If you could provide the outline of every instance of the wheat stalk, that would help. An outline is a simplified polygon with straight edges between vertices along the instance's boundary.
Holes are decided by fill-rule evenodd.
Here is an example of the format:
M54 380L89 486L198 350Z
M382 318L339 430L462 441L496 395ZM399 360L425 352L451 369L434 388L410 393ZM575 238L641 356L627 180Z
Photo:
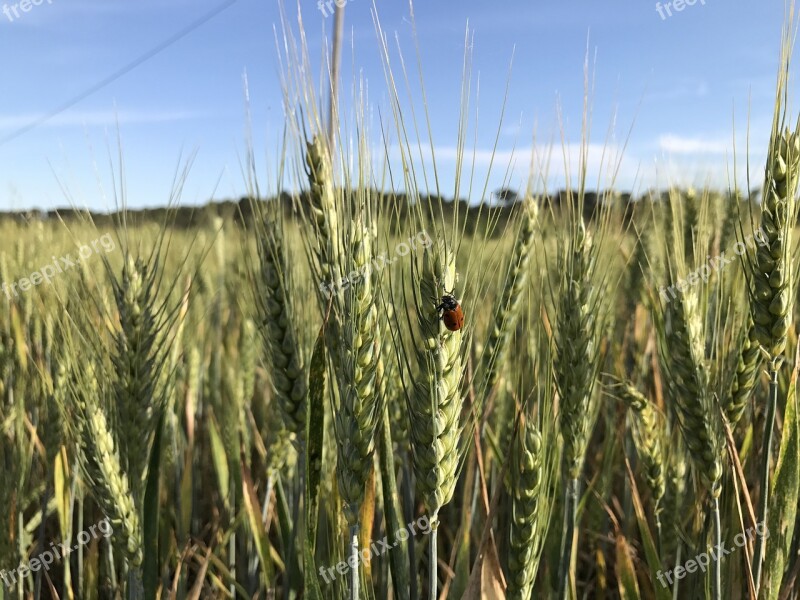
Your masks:
M436 542L439 510L452 499L456 483L460 459L460 447L462 397L460 389L464 368L462 353L462 331L448 331L442 322L436 307L443 294L454 291L457 279L455 256L442 239L422 251L420 259L412 272L416 318L420 337L416 341L416 353L418 373L408 397L409 426L414 470L417 487L429 516L432 529L429 535L429 591L435 598L437 587L437 549Z
M660 357L663 372L667 375L667 389L676 414L683 441L697 473L705 489L710 495L712 521L714 525L714 538L719 545L722 536L719 513L719 499L722 489L723 459L725 446L719 409L711 394L704 349L702 317L696 296L689 290L679 290L675 298L667 302L662 315L657 315L657 329L661 348ZM714 561L712 573L712 588L714 596L717 600L721 599L721 561Z
M593 418L592 398L600 359L598 306L594 275L597 247L593 245L592 238L579 216L576 224L571 225L572 231L559 267L561 279L560 296L555 326L556 350L554 364L556 386L559 394L559 415L560 429L564 445L563 452L566 479L564 536L562 542L562 558L559 571L560 595L566 594L570 572L574 563L574 537L577 526L577 507L580 485L579 480L584 462Z
M764 191L761 206L761 230L768 240L757 249L752 272L751 309L756 338L769 361L770 377L770 392L766 414L761 476L762 476L759 507L759 522L765 523L767 518L770 474L771 449L778 398L778 376L782 363L792 311L792 266L790 261L791 235L796 219L796 197L800 159L800 132L791 132L788 128L779 134L778 116L781 105L779 100L776 107L776 113L767 161ZM756 590L760 587L766 539L761 535L757 540L753 561L753 567Z

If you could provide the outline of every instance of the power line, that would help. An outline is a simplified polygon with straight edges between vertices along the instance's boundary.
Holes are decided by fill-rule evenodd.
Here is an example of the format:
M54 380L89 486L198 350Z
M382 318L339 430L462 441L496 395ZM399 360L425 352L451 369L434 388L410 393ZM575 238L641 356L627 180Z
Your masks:
M239 0L227 0L180 31L161 43L78 95L71 98L52 110L0 139L0 147L44 123L80 102L84 99L114 82L126 74L165 50L220 14Z

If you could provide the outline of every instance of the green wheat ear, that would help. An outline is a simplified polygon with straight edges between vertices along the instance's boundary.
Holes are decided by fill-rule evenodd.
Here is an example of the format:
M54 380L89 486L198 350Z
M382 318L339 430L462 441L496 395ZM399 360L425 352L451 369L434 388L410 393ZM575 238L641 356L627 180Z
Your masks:
M126 473L122 470L118 453L104 414L98 407L87 407L85 415L86 422L82 428L85 448L93 444L95 449L93 453L85 455L87 462L84 470L92 479L96 497L105 515L109 517L112 524L118 528L120 539L117 545L122 548L133 565L138 567L142 563L143 543L138 515Z
M127 469L131 475L134 494L139 496L146 472L148 452L155 419L163 404L164 398L157 387L158 377L163 365L163 354L159 343L160 327L154 294L156 270L141 260L136 260L128 253L125 261L120 282L112 278L120 325L119 330L115 334L114 368L115 372L114 392L117 417L124 426L120 428L120 454L127 462Z
M76 447L81 467L92 495L116 531L112 542L136 568L141 565L143 556L143 541L138 511L129 478L123 466L118 446L105 414L100 406L100 400L106 392L92 371L92 367L83 367L72 363L68 386L66 405L60 407L65 417L69 418L70 436Z
M523 204L522 222L513 247L511 259L500 300L490 329L485 351L485 393L492 389L504 366L508 345L517 320L521 300L528 282L529 266L531 257L538 214L537 203L531 198L527 198Z
M798 167L800 163L800 137L787 129L771 149L767 167L765 189L761 206L761 229L768 242L758 246L752 274L753 290L752 312L755 329L755 337L772 360L780 361L785 348L790 319L791 304L790 297L792 287L790 259L791 235L795 214L795 198L798 180Z
M547 508L548 496L546 488L545 460L542 435L532 422L526 421L520 425L520 429L512 450L510 478L511 482L512 510L509 541L508 576L508 598L521 600L530 598L544 544L544 531L546 531L548 512Z
M444 293L455 288L457 277L454 254L441 242L425 249L422 254L422 268L417 277L416 313L421 336L416 350L419 373L409 399L410 430L414 467L418 489L432 518L437 517L440 508L451 501L455 487L459 460L460 419L462 404L460 388L464 365L461 351L462 331L447 331L436 309L437 301Z
M331 286L334 291L339 289L339 284L342 280L342 266L341 228L339 208L337 201L330 155L324 139L316 136L307 146L306 160L307 172L310 188L310 219L313 230L313 253L315 257L314 265L319 282ZM323 307L327 305L328 297L327 293L323 293L322 298Z
M288 282L288 267L285 248L283 220L271 214L262 216L262 223L258 231L258 252L260 271L256 285L256 306L260 322L259 330L266 355L271 365L270 381L276 402L280 408L286 430L301 444L305 435L306 417L306 397L307 385L303 357L297 341L297 335Z
M629 382L621 382L618 390L621 397L629 406L633 414L632 435L637 452L643 466L644 476L652 495L656 513L660 513L662 509L661 502L666 490L666 464L664 448L664 440L666 432L663 416L650 401Z
M686 292L679 292L676 298L667 303L666 313L669 321L669 331L662 341L662 352L669 357L669 363L665 368L671 379L668 388L676 410L684 442L703 482L714 498L721 494L723 444L720 421L709 391L701 332L700 316L696 296Z
M725 396L723 402L723 408L726 416L732 427L738 423L745 411L750 398L758 380L759 370L764 359L756 335L756 330L750 319L750 325L744 333L740 342L736 365L728 392Z
M561 401L560 414L561 431L563 436L566 473L570 480L579 480L588 443L590 420L590 405L594 388L599 351L594 310L594 291L592 275L594 257L591 238L581 222L568 254L563 274L565 278L556 322L557 340L555 363L556 380Z
M342 337L335 359L338 363L340 402L335 417L337 445L337 478L348 524L352 527L358 523L359 511L364 496L365 486L372 464L377 424L383 413L377 381L377 371L380 355L378 312L376 303L377 291L373 288L374 278L364 275L344 291L343 307L335 307L336 330ZM348 271L363 272L372 262L374 241L371 230L366 223L365 209L361 209L352 223L346 247Z
M751 279L751 310L756 338L769 361L770 385L765 414L765 425L760 469L761 483L757 522L766 522L769 510L770 466L779 392L778 380L783 362L794 302L793 267L793 254L792 234L797 218L797 203L796 196L800 163L800 131L792 131L787 128L781 131L786 112L780 96L785 96L791 49L791 41L783 40L782 66L779 77L773 124L765 171L765 182L761 205L761 235L766 237L766 242L758 247L752 266ZM760 589L766 538L761 536L756 541L753 559L755 589Z

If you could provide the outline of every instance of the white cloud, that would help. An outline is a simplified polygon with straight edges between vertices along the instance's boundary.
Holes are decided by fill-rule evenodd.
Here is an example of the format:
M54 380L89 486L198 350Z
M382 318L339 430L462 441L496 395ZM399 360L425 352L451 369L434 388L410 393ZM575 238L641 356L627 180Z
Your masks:
M663 189L670 186L695 187L709 186L719 189L728 189L734 174L733 142L711 137L684 137L676 135L663 135L653 144L635 145L625 148L619 143L589 143L585 150L586 184L589 189L606 189L610 187L639 194L651 188ZM537 147L531 172L532 148L528 145L514 149L504 148L494 151L490 148L464 148L462 158L462 182L469 179L474 156L474 182L483 185L491 163L490 190L505 186L515 189L524 189L530 173L535 176L534 187L540 191L545 184L549 193L563 189L568 178L574 187L579 181L582 148L580 143L562 144L558 141L551 146ZM435 150L436 163L444 193L450 191L459 151L456 146L438 146ZM752 150L748 157L744 150L744 136L736 136L737 146L742 146L736 156L738 185L745 186L748 160L752 170L763 162L763 158ZM400 148L395 145L390 148L389 158L395 173L400 173ZM432 166L430 144L424 141L420 143L429 180ZM411 152L416 174L421 178L419 147L414 143ZM373 158L383 157L383 148L375 147Z
M730 150L732 145L730 140L725 140L702 137L688 137L671 134L667 134L659 137L658 142L659 149L666 153L677 154L724 154Z
M589 143L584 150L580 143L556 144L534 149L528 146L513 149L464 148L460 155L462 176L470 180L470 172L474 164L475 182L483 182L488 175L493 189L505 185L514 189L524 187L532 173L534 189L540 190L545 189L550 192L563 188L568 178L576 186L579 180L581 163L585 155L586 187L604 189L614 186L624 188L640 181L641 169L638 160L622 153L623 146L611 143L605 145ZM460 152L456 146L439 146L434 149L437 171L448 175L452 173ZM430 144L420 143L426 168L430 168L432 164ZM401 155L400 148L395 145L390 148L390 160L396 167ZM416 143L412 149L412 160L419 174L419 152ZM491 175L487 174L491 164Z

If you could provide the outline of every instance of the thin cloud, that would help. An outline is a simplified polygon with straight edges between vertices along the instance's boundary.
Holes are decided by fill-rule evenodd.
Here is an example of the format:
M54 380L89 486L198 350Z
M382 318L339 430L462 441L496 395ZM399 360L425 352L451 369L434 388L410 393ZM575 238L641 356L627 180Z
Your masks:
M121 124L140 124L182 121L207 117L208 113L197 111L101 111L84 112L80 111L59 114L43 123L40 127L102 126ZM0 115L0 129L16 129L24 126L41 118L42 114L28 113L26 114Z
M568 178L575 184L580 174L581 162L585 153L586 180L589 187L608 188L616 182L627 186L639 180L640 161L623 153L622 145L589 143L585 150L580 143L569 143L563 146L559 143L550 147L544 146L534 149L529 146L514 149L468 148L461 150L454 146L437 146L434 155L438 167L452 167L460 155L463 169L468 171L474 163L478 180L482 179L491 164L492 180L505 175L508 169L508 180L504 183L513 189L525 185L531 176L534 189L541 190L544 185L550 192L563 186ZM430 167L432 160L429 143L421 143L425 164ZM401 154L399 146L391 146L389 156L391 162L399 161ZM416 143L412 149L414 162L418 164L419 158Z
M731 147L730 140L711 139L704 137L687 137L671 134L663 135L658 139L658 148L664 152L672 154L724 154L730 151Z
M651 91L647 92L644 96L649 100L657 100L662 102L668 100L672 100L680 98L704 98L709 96L711 90L707 81L703 80L685 80L676 82L668 87L657 87Z

